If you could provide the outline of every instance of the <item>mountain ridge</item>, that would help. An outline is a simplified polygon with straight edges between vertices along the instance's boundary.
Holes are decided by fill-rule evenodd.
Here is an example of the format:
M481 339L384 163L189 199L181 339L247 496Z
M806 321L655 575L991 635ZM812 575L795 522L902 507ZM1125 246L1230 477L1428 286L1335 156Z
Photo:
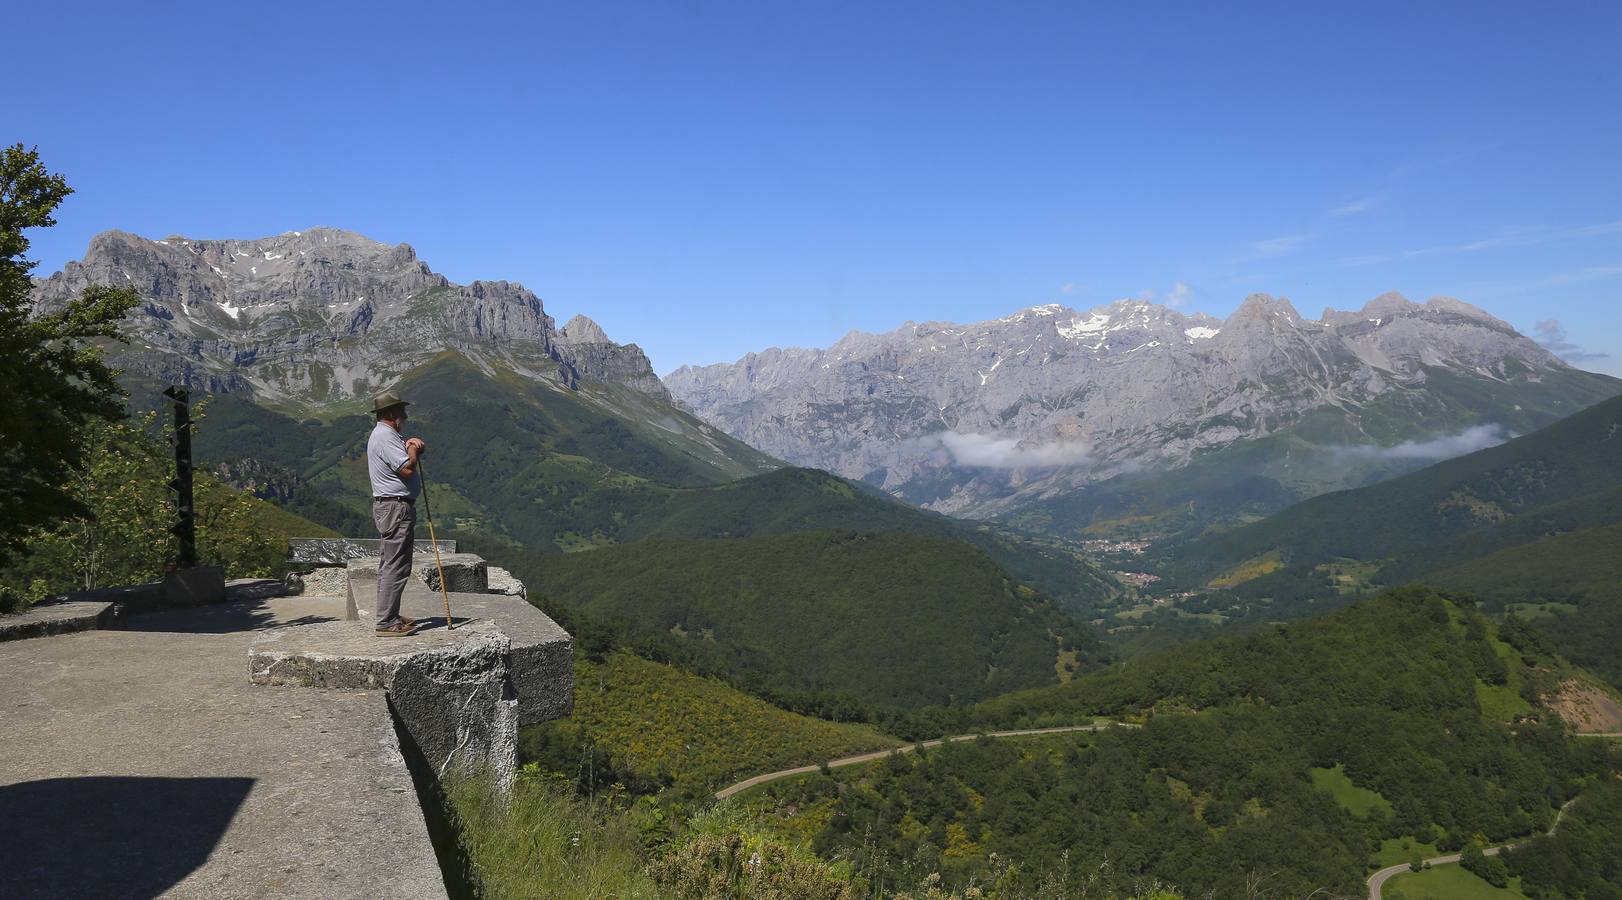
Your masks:
M621 384L665 402L671 400L639 346L613 344L593 324L591 340L569 339L546 312L541 298L517 282L478 279L462 286L431 269L408 243L389 245L353 232L324 227L244 240L195 239L177 235L155 240L112 229L93 236L84 258L66 263L61 271L34 281L32 302L36 312L56 309L91 284L131 285L139 291L144 302L124 320L131 344L108 348L114 362L141 376L215 393L249 392L260 402L299 411L361 398L390 384L443 349L455 350L487 369L500 365L572 388L583 381Z
M1496 425L1510 432L1530 430L1622 390L1622 381L1576 370L1501 320L1461 300L1439 296L1421 305L1387 292L1353 313L1326 309L1320 320L1304 320L1288 299L1253 293L1225 320L1132 299L1081 311L1051 303L976 324L909 323L884 334L851 332L827 349L770 348L729 363L677 369L664 379L679 403L731 434L779 458L873 483L930 509L978 518L1004 517L1045 500L1072 496L1104 481L1147 469L1173 472L1215 452L1278 436L1293 437L1299 454L1356 446L1379 448L1452 436L1473 426ZM1309 481L1292 486L1288 463L1275 462L1261 473L1305 497L1325 489ZM1371 467L1370 478L1386 477L1391 466Z

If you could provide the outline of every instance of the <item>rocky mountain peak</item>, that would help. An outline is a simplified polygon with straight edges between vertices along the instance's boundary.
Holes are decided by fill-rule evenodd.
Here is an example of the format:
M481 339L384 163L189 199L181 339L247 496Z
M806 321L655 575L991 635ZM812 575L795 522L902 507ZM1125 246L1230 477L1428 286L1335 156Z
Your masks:
M322 227L253 239L201 239L176 235L156 241L118 230L95 235L84 258L35 283L32 301L37 311L57 308L91 284L130 285L145 301L126 321L127 330L141 339L116 355L131 370L209 391L250 390L265 400L299 406L363 396L438 353L451 349L488 367L499 362L529 375L575 385L581 380L621 383L664 400L668 395L640 349L606 343L585 355L565 347L540 298L517 282L484 279L460 286L432 270L409 244L386 244L351 231Z
M1234 322L1245 320L1271 321L1282 317L1292 321L1300 321L1301 317L1291 302L1286 298L1275 298L1265 293L1256 293L1247 296L1238 308L1232 313L1227 321Z
M1513 331L1512 326L1481 309L1464 301L1449 296L1436 296L1427 300L1425 306L1431 309L1474 319Z
M1383 317L1403 314L1422 308L1417 304L1412 302L1398 292L1392 291L1382 294L1365 304L1360 311L1364 317Z
M577 314L571 318L559 332L559 339L569 343L611 343L609 338L599 324L585 315Z

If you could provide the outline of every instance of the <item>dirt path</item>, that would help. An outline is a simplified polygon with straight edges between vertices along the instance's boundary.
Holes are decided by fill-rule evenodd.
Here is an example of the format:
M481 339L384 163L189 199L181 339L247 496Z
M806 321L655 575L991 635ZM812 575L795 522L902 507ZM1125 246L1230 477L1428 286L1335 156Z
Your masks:
M1001 738L1057 734L1072 732L1092 732L1114 727L1138 727L1127 723L1105 723L1091 725L1019 730L955 736L847 757L826 762L830 769L869 762L884 758L893 753L908 753L919 747L930 748L947 743L973 740L982 737ZM715 792L716 800L724 800L740 792L759 785L784 778L819 771L822 765L818 764L781 770L752 777Z

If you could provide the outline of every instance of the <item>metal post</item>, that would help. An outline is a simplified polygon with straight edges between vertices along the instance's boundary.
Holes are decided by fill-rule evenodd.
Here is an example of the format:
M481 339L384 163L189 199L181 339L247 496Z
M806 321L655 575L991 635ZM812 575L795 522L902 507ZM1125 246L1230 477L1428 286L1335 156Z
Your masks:
M179 386L166 389L163 394L174 401L174 439L176 475L167 485L175 494L179 521L171 530L180 541L176 568L192 568L198 564L193 487L193 469L191 445L192 422L189 413L189 391Z

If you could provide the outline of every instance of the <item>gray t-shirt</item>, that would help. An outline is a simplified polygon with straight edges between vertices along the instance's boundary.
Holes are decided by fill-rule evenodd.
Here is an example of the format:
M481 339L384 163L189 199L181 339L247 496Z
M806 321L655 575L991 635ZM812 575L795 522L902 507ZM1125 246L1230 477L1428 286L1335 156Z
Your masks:
M398 475L398 469L409 461L404 439L392 426L379 420L369 437L367 451L369 473L374 497L416 497L420 491L420 474L415 471L407 478L403 479Z

